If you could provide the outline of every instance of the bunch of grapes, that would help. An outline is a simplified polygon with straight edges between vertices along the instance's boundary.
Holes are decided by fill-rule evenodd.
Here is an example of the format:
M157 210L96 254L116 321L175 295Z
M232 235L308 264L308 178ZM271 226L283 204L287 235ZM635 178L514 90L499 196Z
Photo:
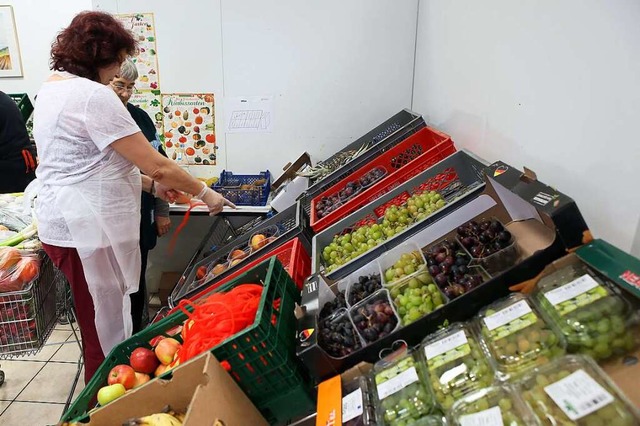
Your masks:
M457 228L458 237L462 244L471 254L475 258L480 258L487 257L495 253L508 247L512 241L512 236L510 232L505 229L499 221L494 219L490 220L484 220L479 223L472 221Z
M348 293L348 300L350 305L354 305L370 296L378 290L382 288L380 276L379 274L372 274L368 276L360 276L357 281L350 286Z
M481 274L477 273L477 268L469 267L470 258L466 252L462 249L458 243L454 241L445 240L440 243L430 248L425 254L427 260L428 270L437 285L447 296L451 300L473 289L481 284L484 280Z
M371 343L390 334L397 326L398 320L389 301L386 290L380 292L366 300L362 304L353 308L352 317L353 321L364 340Z

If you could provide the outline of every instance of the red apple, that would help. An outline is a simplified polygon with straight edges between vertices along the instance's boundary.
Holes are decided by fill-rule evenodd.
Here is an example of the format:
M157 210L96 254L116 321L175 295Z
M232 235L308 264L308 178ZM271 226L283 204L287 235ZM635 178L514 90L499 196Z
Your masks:
M182 346L176 339L170 338L165 338L160 341L155 348L155 353L159 361L164 365L169 365L173 360L176 353Z
M151 379L149 375L150 374L147 374L136 372L135 375L136 380L134 386L134 388L138 387L147 382Z
M122 364L116 366L109 372L108 379L108 384L111 385L119 383L123 385L127 389L133 389L136 379L134 370L131 366Z
M136 372L148 374L152 374L158 366L158 360L155 354L152 350L145 348L140 347L135 349L130 356L130 365Z

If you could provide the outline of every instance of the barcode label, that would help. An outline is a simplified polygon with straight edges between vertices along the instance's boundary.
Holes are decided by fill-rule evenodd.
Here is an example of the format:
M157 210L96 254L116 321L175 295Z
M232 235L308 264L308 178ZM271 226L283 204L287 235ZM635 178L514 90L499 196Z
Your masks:
M500 407L496 406L489 409L472 414L460 416L460 422L461 426L503 426L502 416Z
M545 391L561 410L573 421L577 420L600 409L614 401L614 397L598 383L587 373L583 370L579 370L566 377L544 388Z
M525 300L522 300L489 316L484 318L484 322L488 329L491 331L529 313L533 311Z
M358 389L345 396L342 400L342 420L343 424L363 414L363 403L362 390Z
M424 349L427 360L430 360L440 355L457 348L463 345L468 343L465 332L462 330L451 335L438 340L424 347Z
M378 385L377 386L378 395L380 400L381 400L391 395L416 382L419 380L417 372L415 368L416 367L412 367L392 378Z
M598 282L589 275L585 274L567 284L545 293L545 296L550 303L554 306L566 301L574 298L581 294L585 293L590 290L599 286Z

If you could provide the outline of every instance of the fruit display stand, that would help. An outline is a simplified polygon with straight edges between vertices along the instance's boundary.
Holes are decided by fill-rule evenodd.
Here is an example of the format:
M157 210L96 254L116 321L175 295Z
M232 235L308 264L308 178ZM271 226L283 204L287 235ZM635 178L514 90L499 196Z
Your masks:
M278 247L294 238L298 238L308 254L311 250L309 234L306 224L302 218L301 207L297 203L268 219L252 222L236 231L238 236L190 267L179 280L169 298L169 305L175 308L180 300L191 298L207 288L216 280L224 279L249 263L261 257L270 250ZM255 234L268 233L268 244L260 247L256 250L252 249L252 238ZM233 255L234 251L238 251L238 256ZM214 270L217 266L221 271ZM200 269L201 277L197 275Z
M225 362L230 368L230 373L240 387L270 423L281 423L311 410L313 406L305 370L295 356L295 342L296 324L294 308L301 298L294 283L275 257L260 264L219 288L218 292L224 292L244 283L262 283L264 287L254 324L209 350L221 362ZM176 312L145 329L115 347L82 392L63 417L64 421L86 418L91 400L101 386L105 384L110 370L116 365L126 363L134 349L142 347L149 348L151 340L183 324L188 318L184 312Z
M371 201L372 195L385 193L457 151L448 135L426 126L353 172L346 177L314 197L311 202L310 211L310 225L314 232L319 232L349 214Z
M344 218L314 236L313 241L312 272L322 272L331 280L341 279L407 239L412 235L430 226L479 195L484 187L483 176L484 164L466 151L459 151L439 162L423 172L399 185L394 189L383 194L375 194L370 197L372 201L366 206ZM334 242L334 238L356 231L359 226L376 224L383 225L386 208L404 204L411 196L435 190L444 199L444 205L432 213L425 213L423 217L405 227L401 232L394 233L372 248L328 272L323 250Z
M327 281L317 274L310 277L303 290L302 303L305 314L299 321L299 333L298 354L315 378L321 380L332 376L362 361L375 362L381 350L392 346L393 342L401 340L412 346L419 344L426 335L437 330L441 324L467 320L484 306L508 294L510 285L535 277L546 265L564 255L569 247L564 245L563 241L572 239L570 232L577 232L580 236L587 228L577 230L571 225L566 228L564 222L556 222L557 217L545 213L488 177L485 177L485 184L483 193L456 209L446 216L410 236L409 240L428 253L430 248L448 240L455 240L458 234L458 228L470 221L480 222L484 219L497 218L514 237L518 255L516 259L507 257L502 268L477 286L475 282L464 292L436 309L420 316L417 320L403 325L395 331L343 357L332 357L322 348L318 339L319 331L318 316L322 307L344 288L344 281ZM563 195L564 203L557 206L563 217L571 210L576 224L583 221L581 214L571 199ZM555 191L536 181L527 183L545 192ZM374 258L368 262L368 268L381 261ZM384 274L385 270L379 266L378 273Z

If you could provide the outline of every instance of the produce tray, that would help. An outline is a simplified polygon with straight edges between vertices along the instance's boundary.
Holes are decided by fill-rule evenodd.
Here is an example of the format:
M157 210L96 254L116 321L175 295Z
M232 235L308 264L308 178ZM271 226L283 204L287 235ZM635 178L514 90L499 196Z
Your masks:
M268 200L271 186L271 176L268 170L255 175L234 175L233 172L227 171L222 172L219 180L212 188L234 204L244 206L265 206ZM252 185L259 180L265 180L264 184L247 189L242 188L243 185Z
M305 372L295 355L295 344L296 322L294 311L295 304L300 302L300 295L291 279L277 259L272 258L239 276L219 289L219 291L228 291L238 285L248 283L262 283L264 287L255 322L249 327L233 336L211 349L211 353L222 363L226 363L230 368L231 375L259 410L265 410L266 415L274 415L269 409L272 402L277 400L279 396L299 387L307 381ZM111 351L90 381L64 415L62 421L81 421L91 408L89 404L96 393L106 382L109 371L118 364L128 363L129 356L134 349L140 347L149 347L149 341L183 323L188 317L181 310L150 326L118 345Z
M63 279L60 272L55 268L52 261L44 252L40 252L40 273L37 279L28 284L26 288L20 291L4 293L0 294L0 360L19 356L36 354L40 350L46 341L57 320L56 293L56 285L58 280Z
M322 162L328 165L343 153L350 151L357 151L368 144L368 148L357 157L320 179L311 182L304 196L306 200L305 205L306 215L310 214L309 205L311 199L345 177L369 162L374 158L397 144L422 128L426 126L424 119L419 115L405 108L393 116L331 157Z
M343 278L419 232L479 195L484 188L483 171L485 165L465 151L459 151L441 161L423 172L399 185L390 192L373 193L368 197L366 206L342 219L313 237L312 252L312 273L324 272L325 268L322 259L322 249L332 242L334 236L361 224L376 222L384 214L384 210L389 206L406 200L410 194L427 190L434 190L440 193L447 202L444 207L436 211L422 221L415 223L396 235L325 275L331 280L337 280Z
M300 291L304 282L311 272L311 259L300 240L297 237L276 248L268 251L258 258L240 267L226 277L221 279L214 279L208 283L206 288L203 289L198 293L188 299L192 301L197 301L206 297L215 292L218 288L266 260L273 257L277 258L290 276ZM175 308L170 312L172 313L179 308Z
M21 113L25 123L27 122L33 112L34 107L27 94L25 92L20 94L8 94L8 96L12 98L16 103Z
M310 215L310 225L314 232L320 232L338 220L365 205L371 194L390 190L401 183L423 171L457 151L456 150L449 136L429 127L424 127L360 168L314 197L311 202ZM320 218L317 207L322 199L334 196L344 189L349 182L355 182L359 183L361 178L371 172L378 170L384 170L387 174L378 181L367 187L363 186L347 200L339 199L340 206Z
M270 250L272 250L297 237L309 254L311 250L310 238L307 233L306 225L302 219L299 205L297 203L266 220L254 224L251 228L242 230L243 233L193 265L187 275L183 275L169 297L169 305L174 308L180 300L191 298L210 286L215 280L219 281L228 277L249 263L261 257ZM212 267L218 263L228 265L228 256L233 250L239 247L248 247L253 234L258 231L273 226L277 227L279 231L279 236L269 244L261 249L250 253L238 263L229 267L221 273L209 279L197 280L196 276L199 266Z

